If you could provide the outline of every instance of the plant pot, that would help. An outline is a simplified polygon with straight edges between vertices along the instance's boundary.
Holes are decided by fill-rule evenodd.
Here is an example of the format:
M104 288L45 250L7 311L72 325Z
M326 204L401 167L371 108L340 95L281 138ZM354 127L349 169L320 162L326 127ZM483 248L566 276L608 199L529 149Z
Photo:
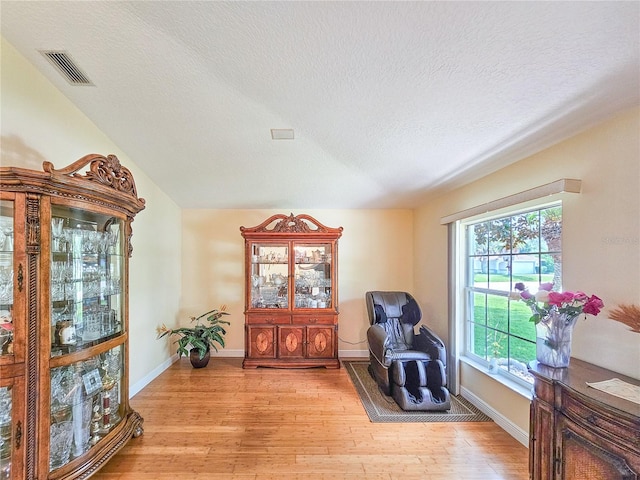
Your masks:
M210 351L208 348L205 354L201 359L199 353L197 349L194 348L190 350L189 358L193 368L201 368L206 367L210 359Z

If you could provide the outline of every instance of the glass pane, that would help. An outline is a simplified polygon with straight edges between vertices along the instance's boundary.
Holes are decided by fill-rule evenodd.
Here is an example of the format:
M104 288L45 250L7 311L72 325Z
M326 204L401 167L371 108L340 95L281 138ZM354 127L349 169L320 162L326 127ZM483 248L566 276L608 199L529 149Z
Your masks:
M124 221L104 215L54 206L52 215L51 290L51 322L52 356L61 355L92 346L121 334L124 302L123 295L124 244L123 237Z
M473 315L472 319L476 324L486 325L486 295L481 293L472 293L470 309Z
M488 230L489 242L489 253L494 254L505 253L509 253L511 250L512 237L511 239L511 225L510 218L495 219L491 222Z
M487 345L488 351L487 353L489 358L493 358L500 359L508 357L508 336L506 333L499 330L489 328L487 331Z
M513 253L536 253L540 251L539 234L539 215L537 211L516 215L512 217L512 235Z
M474 267L473 286L477 288L489 288L488 257L478 257L474 258Z
M532 378L527 371L527 363L535 359L536 355L536 347L535 342L531 342L514 337L509 337L509 348L510 360L508 368L509 372L529 382L532 382Z
M511 331L513 333L525 338L535 339L535 333L534 324L530 320L532 313L531 309L521 300L513 300L509 302Z
M538 286L541 282L540 278L540 256L537 254L524 254L520 255L514 255L511 260L512 282L512 288L517 283L524 283L532 293L538 291Z
M531 341L511 336L509 341L511 346L509 347L511 358L525 365L536 358L536 346L535 341Z
M542 246L541 251L546 252L562 252L562 206L557 206L540 211L540 220L541 224L540 233Z
M504 331L508 331L508 298L506 297L494 295L487 295L487 325L493 328Z
M481 223L479 224L471 225L467 228L468 242L469 247L468 248L471 255L485 255L489 253L488 245L489 239L488 235L489 231L489 223Z
M487 357L487 331L486 327L475 324L471 322L469 324L469 343L468 347L471 353L472 353L486 359Z
M295 279L295 308L331 308L331 244L296 244L295 249L295 267L294 271Z
M121 345L109 351L86 360L51 369L50 426L50 471L59 468L87 451L118 424L122 420L121 390L123 366Z
M13 442L12 435L12 388L9 386L5 387L0 387L0 479L7 479L11 478L11 467L12 463L11 458L12 446Z
M509 270L509 264L508 260L509 256L489 256L488 261L489 271L488 275L489 281L489 288L495 290L510 291Z
M2 200L0 202L0 355L7 355L13 353L13 323L12 319L13 305L13 250L14 206L12 201Z
M250 246L252 250L251 259L251 308L288 308L288 246L284 244L278 245L271 244L265 245L255 243Z

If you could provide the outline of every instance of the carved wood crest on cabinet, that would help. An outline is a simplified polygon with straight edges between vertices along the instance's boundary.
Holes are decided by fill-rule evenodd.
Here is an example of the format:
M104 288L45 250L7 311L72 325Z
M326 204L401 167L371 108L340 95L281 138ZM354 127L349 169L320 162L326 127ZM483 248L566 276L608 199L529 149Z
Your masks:
M131 245L133 217L145 207L145 200L138 197L133 177L114 155L90 154L62 169L57 169L49 162L43 163L43 172L15 167L0 167L0 470L0 479L77 479L90 477L131 438L142 434L143 418L129 406L128 363L128 260L133 250Z
M294 215L275 214L254 228L240 227L245 243L245 359L243 364L245 368L263 366L297 368L324 366L328 368L339 368L338 351L338 294L337 289L338 241L344 229L327 227L309 215Z

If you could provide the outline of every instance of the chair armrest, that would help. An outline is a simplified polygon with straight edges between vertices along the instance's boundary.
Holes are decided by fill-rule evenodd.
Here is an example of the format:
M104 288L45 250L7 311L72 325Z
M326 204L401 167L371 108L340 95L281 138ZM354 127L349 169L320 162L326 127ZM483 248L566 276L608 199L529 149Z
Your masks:
M387 334L382 325L376 324L369 327L367 331L367 337L369 345L369 350L371 353L378 361L382 365L389 366L390 363L385 360L385 354L387 339Z
M414 348L417 350L423 351L429 354L433 360L440 360L446 368L447 358L446 347L441 338L434 332L423 325L419 328L419 334L414 337Z

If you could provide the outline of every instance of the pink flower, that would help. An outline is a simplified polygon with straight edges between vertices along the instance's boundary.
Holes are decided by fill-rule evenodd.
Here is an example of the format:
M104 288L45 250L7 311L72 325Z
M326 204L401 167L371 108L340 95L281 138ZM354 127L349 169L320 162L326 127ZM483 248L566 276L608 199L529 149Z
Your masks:
M600 311L604 306L603 302L598 296L592 295L587 301L583 307L583 311L585 314L598 315Z
M588 296L584 293L579 291L577 292L576 292L574 296L574 300L578 302L584 302L588 300Z
M555 305L559 307L566 301L565 298L566 298L564 293L558 292L552 292L554 291L548 293L548 303L551 305Z
M546 290L540 289L535 295L535 300L539 302L547 303L549 302L549 298L550 292Z
M535 297L527 290L525 290L520 293L521 298L525 300L533 299Z
M539 289L540 290L544 290L548 292L550 292L552 289L554 284L551 282L548 282L540 284Z
M514 287L516 291L521 291L521 292L526 290L526 287L523 282L517 282Z

